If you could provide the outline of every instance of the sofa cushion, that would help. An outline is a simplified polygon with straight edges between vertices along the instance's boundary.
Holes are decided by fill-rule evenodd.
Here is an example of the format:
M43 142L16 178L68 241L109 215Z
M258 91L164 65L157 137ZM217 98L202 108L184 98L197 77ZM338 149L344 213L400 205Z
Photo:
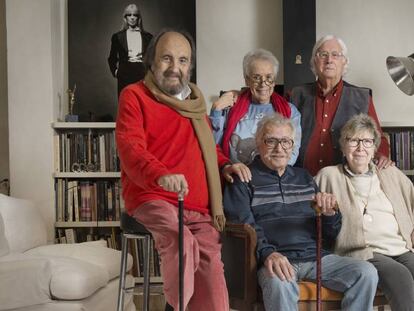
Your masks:
M50 261L45 258L34 258L21 254L9 254L0 258L0 310L6 310L24 307L32 305L46 303L50 301L50 293L49 288L52 272Z
M47 237L46 226L39 212L36 208L33 203L27 200L19 199L0 194L0 213L3 219L6 238L11 252L23 252L37 246L47 244Z
M7 240L5 236L4 223L1 214L0 215L0 257L1 257L8 254L9 252L9 246Z
M27 251L26 253L29 254L39 256L59 256L73 258L77 259L96 265L108 273L109 280L119 276L120 270L121 252L110 248L100 246L98 243L81 243L79 244L65 244L45 245ZM128 272L132 266L132 256L129 255L127 268Z
M35 305L22 309L13 309L13 311L112 311L117 310L117 302L119 281L115 279L89 297L82 300L53 300L48 303L39 305ZM136 311L136 309L131 294L126 294L124 302L124 311ZM134 285L132 276L127 275L126 282L126 287L131 287Z
M56 257L49 257L52 267L52 275L50 285L50 291L53 298L61 300L79 300L88 297L100 288L105 286L109 280L108 273L98 266L88 262L72 258Z
M107 285L109 278L107 271L96 265L91 263L73 258L55 257L54 256L42 257L26 253L17 253L9 254L0 258L0 310L14 308L47 302L52 299L67 300L79 300L88 297L101 288Z

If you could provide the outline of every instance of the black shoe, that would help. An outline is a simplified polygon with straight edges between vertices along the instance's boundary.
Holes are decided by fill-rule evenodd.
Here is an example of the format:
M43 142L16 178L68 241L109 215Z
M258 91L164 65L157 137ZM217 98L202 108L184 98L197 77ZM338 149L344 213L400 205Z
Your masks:
M166 302L165 311L174 311L173 307L171 306L167 303Z

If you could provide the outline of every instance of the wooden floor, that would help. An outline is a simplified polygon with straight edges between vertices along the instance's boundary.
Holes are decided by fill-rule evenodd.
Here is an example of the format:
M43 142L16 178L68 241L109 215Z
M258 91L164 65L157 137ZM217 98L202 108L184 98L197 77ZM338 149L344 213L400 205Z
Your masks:
M150 297L150 310L153 311L164 311L165 309L165 300L163 295L161 294L151 294ZM142 296L140 295L136 295L138 296L134 296L134 302L136 306L137 311L142 311ZM390 307L386 305L385 310L386 311L391 311ZM236 311L238 310L230 309L230 311ZM375 306L374 311L378 310Z
M161 294L151 294L150 297L150 302L149 309L152 311L164 311L165 309L165 300L163 295ZM134 301L137 311L142 311L142 295L136 295L138 296L134 296Z
M150 296L150 310L153 311L164 311L165 309L165 300L163 295L161 294L155 294ZM142 311L142 297L143 296L139 295L138 296L134 296L134 302L136 306L137 311ZM236 311L238 310L230 309L230 311Z

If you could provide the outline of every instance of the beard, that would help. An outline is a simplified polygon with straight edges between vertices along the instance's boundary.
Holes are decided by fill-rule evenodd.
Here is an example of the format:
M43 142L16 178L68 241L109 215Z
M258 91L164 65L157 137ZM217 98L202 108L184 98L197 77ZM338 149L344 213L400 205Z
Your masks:
M159 70L155 70L153 71L156 82L158 86L161 90L169 95L173 96L178 94L182 92L184 88L188 85L190 77L190 71L186 72L188 73L175 72L171 70L167 70L163 72Z

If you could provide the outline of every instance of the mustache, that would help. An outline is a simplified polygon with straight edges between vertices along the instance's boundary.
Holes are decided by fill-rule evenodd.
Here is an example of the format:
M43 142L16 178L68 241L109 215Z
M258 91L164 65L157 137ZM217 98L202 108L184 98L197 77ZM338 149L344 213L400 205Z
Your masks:
M270 153L272 154L268 154L264 156L269 159L273 157L282 157L286 155L282 153Z
M168 70L164 72L164 77L170 78L171 77L175 78L173 77L175 77L180 79L181 81L182 75L179 73L175 72L171 70Z

